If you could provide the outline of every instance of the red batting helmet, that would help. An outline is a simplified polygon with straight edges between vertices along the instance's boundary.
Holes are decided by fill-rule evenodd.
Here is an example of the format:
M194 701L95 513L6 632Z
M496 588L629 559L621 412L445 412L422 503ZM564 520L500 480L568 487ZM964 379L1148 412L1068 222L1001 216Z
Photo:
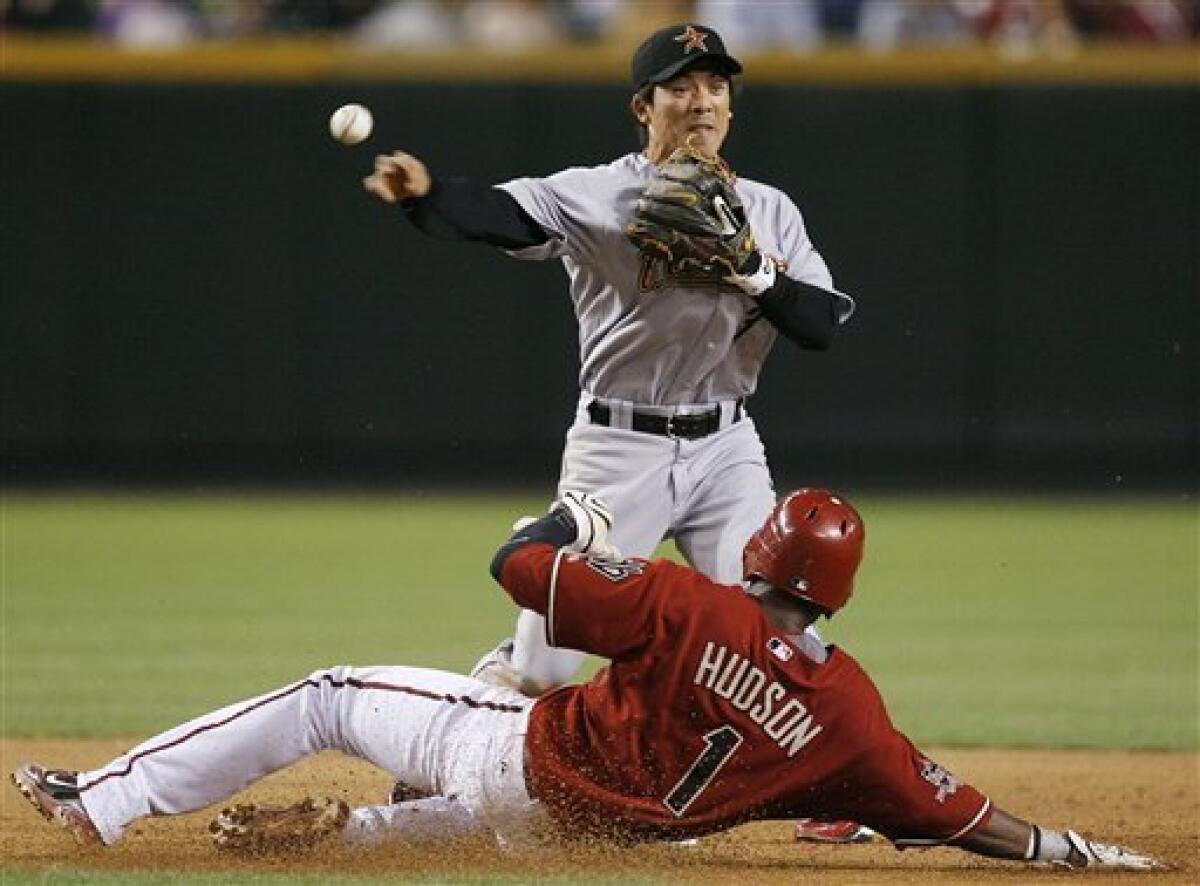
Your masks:
M865 530L862 518L847 501L826 490L816 489L800 489L787 494L776 506L764 523L747 542L743 554L744 578L759 578L789 594L813 603L832 614L844 606L852 594L854 576L862 558Z

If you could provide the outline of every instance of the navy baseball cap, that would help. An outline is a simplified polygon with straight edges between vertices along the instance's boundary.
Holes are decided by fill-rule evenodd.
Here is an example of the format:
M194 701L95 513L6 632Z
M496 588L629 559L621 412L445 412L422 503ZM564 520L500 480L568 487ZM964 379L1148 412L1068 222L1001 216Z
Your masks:
M700 60L711 60L719 72L730 75L741 73L743 69L740 63L726 52L722 39L716 31L703 25L677 24L660 29L645 40L634 53L631 63L631 78L636 92L651 84L662 83L674 77Z

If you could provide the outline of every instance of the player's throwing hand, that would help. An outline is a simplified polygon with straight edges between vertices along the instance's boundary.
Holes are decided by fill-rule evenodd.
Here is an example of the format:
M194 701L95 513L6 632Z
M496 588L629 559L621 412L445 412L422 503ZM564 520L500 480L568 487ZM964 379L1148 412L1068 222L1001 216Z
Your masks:
M380 155L376 157L374 173L363 180L364 188L385 202L391 204L420 198L428 194L432 184L431 176L424 162L412 155L397 151L390 155Z

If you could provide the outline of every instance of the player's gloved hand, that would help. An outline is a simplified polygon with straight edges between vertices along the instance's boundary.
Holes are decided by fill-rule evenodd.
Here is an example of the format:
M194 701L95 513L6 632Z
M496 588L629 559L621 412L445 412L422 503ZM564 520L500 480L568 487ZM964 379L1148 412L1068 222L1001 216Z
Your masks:
M568 516L576 528L575 538L564 546L568 549L583 553L610 553L610 547L607 543L607 535L613 523L613 514L606 504L594 495L567 491L551 507L551 513L557 512Z
M635 207L633 218L626 228L627 238L642 254L663 260L672 274L696 273L716 279L742 273L755 250L755 241L743 207L734 187L735 175L723 160L688 146L679 148L662 164L646 185Z
M1054 864L1072 868L1098 868L1146 870L1165 867L1162 863L1150 856L1140 854L1119 846L1095 842L1086 839L1073 830L1067 830L1064 835L1072 847L1071 858Z

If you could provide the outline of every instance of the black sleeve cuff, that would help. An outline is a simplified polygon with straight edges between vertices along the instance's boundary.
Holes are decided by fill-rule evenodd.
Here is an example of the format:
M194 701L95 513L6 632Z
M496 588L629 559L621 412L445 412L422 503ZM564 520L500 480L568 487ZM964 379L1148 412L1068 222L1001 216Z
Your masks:
M404 202L402 206L410 222L427 235L440 239L487 243L505 249L520 249L545 243L550 238L537 222L523 209L512 195L505 191L463 178L435 179L428 194L418 199Z
M578 530L574 520L566 509L559 507L525 527L516 531L496 552L491 562L490 569L493 578L499 583L505 562L510 555L526 545L536 543L545 543L559 549L577 539Z
M783 274L779 274L774 285L757 298L763 316L777 328L782 335L804 348L814 350L825 350L830 347L838 327L838 296L824 289L792 279Z

